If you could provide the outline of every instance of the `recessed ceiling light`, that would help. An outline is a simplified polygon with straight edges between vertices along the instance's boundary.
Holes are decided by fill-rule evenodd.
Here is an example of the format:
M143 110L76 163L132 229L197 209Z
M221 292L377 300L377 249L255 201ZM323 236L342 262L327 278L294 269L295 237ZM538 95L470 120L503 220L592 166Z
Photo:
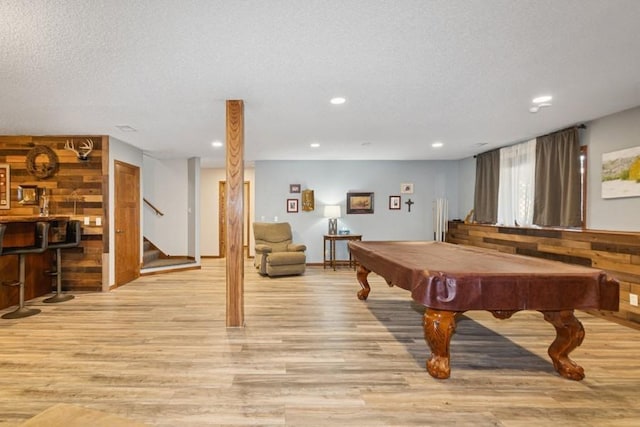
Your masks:
M136 132L138 131L134 128L128 125L116 125L116 126L120 131L125 132Z
M443 143L441 142L435 142L430 145L434 148L441 148L443 145Z
M541 108L549 107L553 104L549 103L540 103L539 105L530 107L529 112L533 113L537 113Z
M213 141L211 144L213 147L218 148L222 147L223 145L224 144L220 141Z
M318 143L312 143L311 142L310 147L315 148L321 147L320 146L320 144Z
M346 101L347 100L343 97L335 97L330 100L330 102L331 104L336 105L340 105L345 103Z
M552 96L548 95L543 95L545 96L540 96L533 99L532 102L536 104L546 103L552 100Z

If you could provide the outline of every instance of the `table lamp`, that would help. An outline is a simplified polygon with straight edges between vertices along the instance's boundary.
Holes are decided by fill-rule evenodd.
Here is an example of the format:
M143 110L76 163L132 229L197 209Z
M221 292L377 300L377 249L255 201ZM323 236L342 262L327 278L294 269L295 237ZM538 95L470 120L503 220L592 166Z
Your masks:
M324 208L324 217L329 218L328 229L328 235L337 235L337 220L341 215L340 205L326 205Z

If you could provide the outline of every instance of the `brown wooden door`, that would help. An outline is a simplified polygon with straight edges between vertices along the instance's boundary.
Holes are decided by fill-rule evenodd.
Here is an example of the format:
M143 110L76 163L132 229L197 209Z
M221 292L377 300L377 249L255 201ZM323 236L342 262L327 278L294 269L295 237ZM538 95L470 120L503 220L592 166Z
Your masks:
M140 171L138 167L121 162L115 161L115 191L114 195L115 203L114 211L115 235L115 285L119 286L129 282L140 276L140 214L139 210L140 202Z

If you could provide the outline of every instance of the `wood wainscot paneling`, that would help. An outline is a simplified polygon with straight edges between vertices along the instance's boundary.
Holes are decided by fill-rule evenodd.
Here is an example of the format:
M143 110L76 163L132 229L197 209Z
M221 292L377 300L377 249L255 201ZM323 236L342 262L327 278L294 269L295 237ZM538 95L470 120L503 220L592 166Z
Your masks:
M629 293L640 295L640 233L585 230L507 227L478 224L468 224L453 221L448 224L447 242L483 247L510 253L525 255L599 268L616 278L620 284L620 308L619 312L590 311L590 313L631 326L640 328L640 307L630 305Z
M108 213L105 199L107 192L107 174L108 140L106 136L76 136L0 136L0 164L10 164L10 209L0 211L0 215L18 216L39 214L39 205L20 205L18 198L18 187L22 185L34 185L41 189L45 189L49 199L49 212L53 215L63 215L82 220L86 216L91 217L91 226L83 226L83 234L80 247L62 250L62 265L63 291L102 291L102 263L106 237L103 233L103 226L95 226L95 217L101 217L103 225L108 223ZM52 150L55 155L56 164L54 172L49 176L40 178L29 172L27 165L27 156L34 147L45 147ZM80 160L74 152L65 149L65 142L72 141L76 149L88 140L92 141L93 149L86 160ZM30 291L25 289L28 299L51 292L47 279L42 289ZM48 159L36 157L36 166L46 163ZM10 267L5 274L12 274L14 268ZM43 267L35 267L34 274ZM12 261L7 260L10 265L14 265ZM41 264L49 264L48 260Z

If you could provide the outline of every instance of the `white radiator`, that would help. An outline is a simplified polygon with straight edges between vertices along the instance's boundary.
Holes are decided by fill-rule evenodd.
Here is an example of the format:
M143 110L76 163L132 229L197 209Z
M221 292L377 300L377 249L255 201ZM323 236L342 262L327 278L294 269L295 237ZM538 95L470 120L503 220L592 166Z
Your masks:
M444 241L446 235L448 224L448 200L441 198L434 200L433 205L433 217L434 241Z

